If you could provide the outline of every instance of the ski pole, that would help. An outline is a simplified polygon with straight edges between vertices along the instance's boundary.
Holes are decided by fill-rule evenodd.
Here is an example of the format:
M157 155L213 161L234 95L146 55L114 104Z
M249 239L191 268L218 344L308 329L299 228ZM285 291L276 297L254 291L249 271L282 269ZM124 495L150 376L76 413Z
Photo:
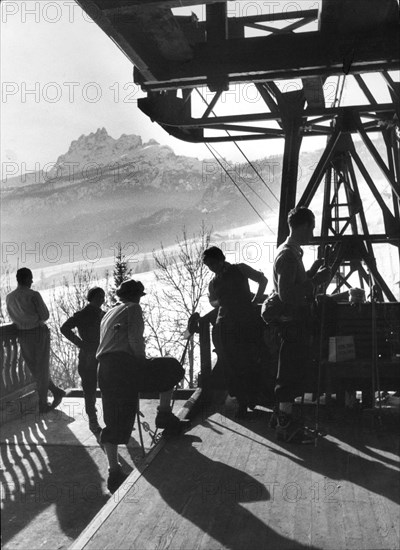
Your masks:
M326 299L326 291L327 285L324 284L322 288L323 290L322 294L321 315L320 335L319 346L318 371L317 384L317 400L316 404L315 427L315 434L316 434L314 442L315 447L317 447L318 436L319 432L320 414L320 395L321 389L322 367L324 340L325 319ZM326 245L324 251L324 258L323 267L328 267L329 263L329 257L331 253L331 247L328 245Z

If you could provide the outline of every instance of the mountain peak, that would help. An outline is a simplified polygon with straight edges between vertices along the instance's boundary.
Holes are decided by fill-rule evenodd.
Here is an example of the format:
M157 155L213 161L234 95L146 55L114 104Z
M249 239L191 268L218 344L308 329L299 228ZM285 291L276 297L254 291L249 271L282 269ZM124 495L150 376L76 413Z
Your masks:
M98 140L106 140L108 139L114 141L112 137L108 134L107 130L103 127L104 128L98 128L95 132L91 132L91 133L87 135L83 134L77 139L79 140L73 140L71 143L69 151L74 147L77 142L81 145L86 142L93 142L93 140L97 141Z
M105 127L101 127L87 135L83 134L76 140L72 141L67 152L59 157L55 165L51 171L50 175L54 177L59 177L70 174L70 170L71 166L78 168L73 172L84 171L87 166L92 165L90 167L111 165L121 161L126 163L135 151L140 150L143 146L141 137L133 134L132 135L122 134L119 139L115 139L109 135Z
M92 136L97 139L102 140L109 139L113 139L108 133L106 129L107 128L101 127L103 128L98 128L96 132L94 132L90 133L88 137L92 137ZM85 136L84 136L82 137L87 137Z

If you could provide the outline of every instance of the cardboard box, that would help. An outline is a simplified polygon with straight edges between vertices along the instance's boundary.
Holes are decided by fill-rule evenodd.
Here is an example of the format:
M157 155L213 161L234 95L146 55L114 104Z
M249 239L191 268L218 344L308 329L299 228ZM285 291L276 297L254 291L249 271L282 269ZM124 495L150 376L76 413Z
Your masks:
M352 335L346 336L337 336L329 337L329 345L328 362L336 362L347 361L355 359L355 351L354 338Z

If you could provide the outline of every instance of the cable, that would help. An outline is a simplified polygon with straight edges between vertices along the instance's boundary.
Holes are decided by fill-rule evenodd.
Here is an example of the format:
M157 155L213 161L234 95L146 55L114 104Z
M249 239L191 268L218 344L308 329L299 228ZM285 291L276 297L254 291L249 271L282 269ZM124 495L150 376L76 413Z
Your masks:
M234 144L239 150L246 160L248 162L259 178L270 192L275 199L278 203L279 205L280 201L279 200L271 189L256 169L252 163L245 154L236 141L233 141ZM226 131L230 137L230 133L226 130Z
M235 181L216 156L210 147L209 144L205 143L206 146L217 162L231 180L232 182L248 203L250 206L261 220L272 233L274 232L272 230L261 215L252 204L243 192L239 187Z
M240 174L238 174L239 177L249 188L263 203L266 206L272 211L273 211L272 207L259 195L257 191L254 190ZM227 163L230 168L231 166L222 156L215 148L210 145L210 148L212 148L218 156L222 159Z
M254 166L237 143L237 142L233 140L234 145L236 146L248 163L257 175L261 181L268 190L279 204L279 200L272 190L268 185ZM209 104L198 89L199 88L195 88L198 94L204 103L209 107ZM225 130L225 131L229 137L232 137L228 130ZM217 116L213 109L211 112L215 117Z

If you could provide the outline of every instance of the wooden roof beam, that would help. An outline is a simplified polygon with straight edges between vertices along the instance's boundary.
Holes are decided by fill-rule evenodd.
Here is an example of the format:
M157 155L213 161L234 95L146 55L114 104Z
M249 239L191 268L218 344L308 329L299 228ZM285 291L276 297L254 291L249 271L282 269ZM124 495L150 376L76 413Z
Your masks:
M148 81L138 76L136 81L149 90L195 87L206 84L210 65L212 65L214 73L219 72L222 78L225 74L231 83L250 82L262 82L281 79L313 77L320 75L327 77L332 75L351 74L380 71L384 68L388 70L396 70L400 67L398 27L390 27L377 33L357 34L350 37L339 37L334 41L315 32L307 33L294 33L247 39L230 40L220 43L217 51L206 43L196 45L193 59L183 64L175 65L164 63L156 81Z
M104 10L105 14L119 13L120 14L129 14L131 9L138 6L149 7L166 7L171 9L176 8L186 7L219 3L225 3L227 0L96 0L96 2L100 8ZM234 0L228 0L229 2Z

